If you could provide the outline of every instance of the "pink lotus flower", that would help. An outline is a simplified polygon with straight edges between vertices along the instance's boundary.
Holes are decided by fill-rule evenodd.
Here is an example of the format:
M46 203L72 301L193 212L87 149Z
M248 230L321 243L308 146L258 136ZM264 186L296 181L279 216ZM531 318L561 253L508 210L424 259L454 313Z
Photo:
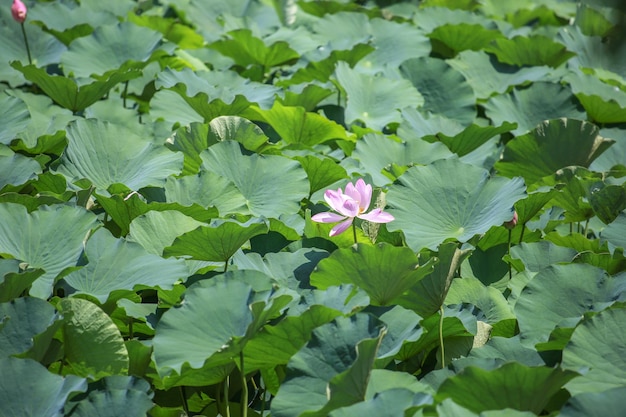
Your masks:
M341 233L348 229L352 224L355 217L374 223L387 223L394 220L393 216L379 208L374 209L368 213L364 213L369 207L372 195L372 186L359 179L355 185L349 182L345 188L345 194L340 188L336 190L327 190L324 195L325 200L336 213L330 212L325 212L314 215L310 219L316 222L327 223L342 222L332 228L329 235L332 237Z
M11 9L12 15L15 21L19 23L23 23L26 19L27 13L27 8L25 4L21 1L19 0L13 0L13 3Z
M513 216L512 220L508 221L504 223L504 227L509 230L514 228L517 225L518 221L518 215L516 211L515 210Z

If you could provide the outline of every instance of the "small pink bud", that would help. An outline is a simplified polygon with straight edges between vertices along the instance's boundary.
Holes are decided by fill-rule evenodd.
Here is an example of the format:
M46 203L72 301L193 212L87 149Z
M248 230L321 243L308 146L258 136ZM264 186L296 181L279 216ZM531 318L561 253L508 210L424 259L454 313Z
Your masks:
M19 23L23 23L26 19L27 13L27 8L25 4L20 0L13 0L13 3L11 9L12 15L15 21Z
M508 221L504 223L504 227L508 229L513 229L516 225L518 222L518 215L516 211L515 210L513 216L512 220Z

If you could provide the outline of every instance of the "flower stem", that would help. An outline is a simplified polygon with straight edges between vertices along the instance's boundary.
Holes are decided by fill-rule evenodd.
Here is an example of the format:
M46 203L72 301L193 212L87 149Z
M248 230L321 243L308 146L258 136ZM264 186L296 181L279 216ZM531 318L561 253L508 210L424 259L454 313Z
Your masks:
M181 394L183 408L186 416L189 416L189 409L186 396L185 388L184 386L180 386L180 396Z
M226 407L225 411L225 415L226 417L230 417L229 393L230 376L229 374L226 378L224 387L225 407Z
M353 233L354 243L357 244L357 237L356 226L354 222L352 224Z
M443 369L445 366L445 354L443 336L443 326L444 312L443 305L441 305L440 310L439 332L439 339L441 350L441 368Z
M29 45L26 32L25 29L23 21L20 25L21 25L21 28L24 40L28 58L29 64L33 65L32 64L32 60Z
M242 381L241 407L241 417L247 417L248 405L248 389L247 384L244 367L244 360L243 349L240 353L240 369Z
M507 254L510 256L511 245L512 231L510 228L508 231L508 243ZM508 263L509 280L513 279L512 278L512 266L510 260Z

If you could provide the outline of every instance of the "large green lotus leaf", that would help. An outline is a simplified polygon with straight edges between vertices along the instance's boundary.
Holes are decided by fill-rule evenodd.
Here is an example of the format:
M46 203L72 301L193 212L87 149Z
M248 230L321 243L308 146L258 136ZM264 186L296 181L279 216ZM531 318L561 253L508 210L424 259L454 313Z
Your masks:
M103 122L93 119L75 121L68 126L67 131L69 142L57 172L64 175L71 181L78 181L82 179L87 179L100 191L106 191L112 184L123 184L131 190L136 190L149 186L162 186L168 176L180 173L183 163L183 155L169 151L165 146L160 146L149 140L144 139L128 129L107 122Z
M98 81L94 81L89 84L79 85L74 80L58 75L49 75L44 68L39 68L34 65L23 66L20 62L13 62L11 66L22 73L26 79L34 83L59 105L76 113L83 110L102 98L105 95L117 84L137 77L141 74L138 71L114 72L109 73L106 77Z
M569 383L566 388L574 395L590 392L599 392L618 387L624 387L626 382L626 311L623 307L607 309L584 321L575 329L569 342L563 350L562 368L582 372L583 376ZM622 273L620 276L622 281L626 281L626 274Z
M219 40L208 45L208 47L219 51L220 53L233 59L238 66L245 67L252 65L259 65L263 67L264 71L268 71L272 67L298 60L299 55L295 50L291 49L288 43L283 41L275 42L269 46L260 38L254 36L250 30L246 29L238 29L227 33L227 39Z
M345 169L330 158L322 158L312 155L294 157L298 161L299 161L306 173L310 184L310 195L341 180L345 180L349 177Z
M303 107L291 107L285 106L278 101L276 101L270 110L264 110L255 108L251 109L251 113L256 113L254 118L269 124L286 144L294 144L308 146L313 146L327 141L333 139L347 139L346 130L338 124L317 113L310 112L306 112Z
M613 144L613 140L600 137L598 127L585 121L562 118L564 119L547 120L541 123L528 134L515 138L507 143L502 159L496 163L496 169L504 176L522 176L528 184L532 184L544 177L553 174L558 170L570 166L576 166L589 167L592 161Z
M518 320L521 342L528 346L547 341L552 331L557 327L572 328L579 322L585 313L601 311L618 300L626 287L626 276L609 277L604 270L585 264L567 264L563 265L553 265L539 271L524 288L515 304L514 310ZM541 320L536 319L541 316Z
M368 307L367 312L376 316L386 325L386 332L381 342L377 356L377 367L381 367L386 363L392 362L395 356L401 349L405 342L413 342L419 339L422 335L424 331L419 324L422 318L419 314L398 305L391 307Z
M13 355L22 353L33 347L33 337L45 331L58 318L55 310L53 306L45 301L37 298L29 297L22 297L8 302L0 303L0 357L4 358Z
M161 211L150 211L135 218L130 224L130 232L128 240L138 243L149 253L161 256L165 248L171 245L178 236L191 231L203 225L202 223L175 210Z
M311 332L316 328L330 322L342 314L342 312L325 306L313 305L299 315L286 317L274 326L266 325L258 336L249 341L244 350L245 369L249 372L258 369L264 369L287 364L293 355L303 348L311 337Z
M11 147L15 150L24 150L31 154L52 153L56 155L60 155L66 146L65 129L69 122L78 118L72 115L72 112L55 105L51 99L44 95L38 95L17 90L13 90L12 94L24 101L27 106L30 113L30 122L26 128L19 133L17 142Z
M623 412L623 400L626 393L626 386L621 386L599 392L584 392L576 395L569 399L562 408L559 416L564 417L594 417L617 416Z
M590 120L596 123L622 123L626 121L626 93L612 85L607 84L601 81L595 76L579 72L570 74L564 78L571 86L574 93L579 100L589 116Z
M9 417L17 416L24 417L63 417L65 404L70 394L85 391L87 387L85 379L71 374L64 378L48 371L45 367L33 360L9 357L0 359L0 372L3 376L0 380L0 401L2 405L1 415ZM26 401L27 398L38 399L35 401Z
M116 376L104 378L89 386L88 394L76 396L67 404L67 408L71 409L71 415L78 417L115 417L123 415L130 417L143 417L154 405L151 399L154 394L150 393L151 388L149 383L145 380L130 376Z
M309 281L310 275L320 260L328 256L328 252L320 249L312 248L301 248L292 252L287 252L267 253L262 258L260 254L254 252L250 252L245 254L238 252L234 255L233 262L239 270L256 270L274 278L281 286L294 289L303 288L310 288Z
M171 309L164 313L156 328L153 344L156 369L162 377L174 374L178 374L184 377L185 372L214 366L230 364L246 343L250 339L263 327L270 318L275 318L293 297L284 294L274 293L271 289L271 279L265 275L256 271L236 271L226 275L221 279L216 279L201 281L191 286L186 292L182 306ZM201 385L205 385L200 377L197 382ZM252 285L260 287L257 292Z
M159 73L155 87L171 89L180 95L191 107L208 121L221 115L237 115L249 107L252 102L263 108L269 108L273 102L274 94L278 91L276 87L251 81L242 77L233 71L193 71L187 67L180 71L174 71L169 68Z
M586 119L586 114L579 107L570 89L557 84L545 82L535 82L530 87L523 89L514 89L510 94L495 96L484 104L486 115L497 125L506 122L515 122L519 126L512 132L516 135L524 134L545 120L561 118ZM537 155L532 153L534 159Z
M193 176L189 175L178 178L172 177L168 178L165 185L165 191L166 201L171 204L178 204L182 206L191 206L190 209L202 209L208 207L215 206L222 216L236 213L245 215L252 214L250 209L247 205L246 199L231 181L212 172L203 171L198 174ZM190 215L200 221L206 221L190 213L185 212L185 214ZM209 218L218 216L214 215Z
M12 86L17 86L24 83L24 77L9 66L12 61L28 62L28 57L19 23L15 22L6 6L0 14L0 50L2 50L2 59L0 62L0 79ZM25 30L28 38L31 55L34 64L41 66L45 66L58 63L61 55L67 48L53 36L44 32L39 26L31 24L27 21L24 25Z
M466 78L467 82L473 89L477 98L485 99L496 93L501 94L505 93L511 86L523 84L532 81L537 81L549 74L550 68L546 66L536 66L519 68L500 63L495 60L490 58L490 55L483 51L464 51L459 54L453 59L447 60L447 63L462 74Z
M330 53L321 53L321 57L316 56L308 58L312 61L303 68L297 70L290 79L284 81L280 81L276 84L295 85L299 85L305 83L309 83L314 80L326 83L334 72L336 64L343 60L353 67L367 55L375 49L370 44L363 43L358 43L346 50L331 50ZM325 47L320 51L325 52Z
M14 259L4 259L0 261L0 302L4 303L20 297L32 284L37 279L45 273L45 271L41 269L32 269L25 271L20 271L19 266L20 262Z
M175 92L170 90L160 90L155 93L150 102L150 115L153 119L163 121L168 127L175 128L188 125L192 123L204 123L204 117L200 116L188 102L182 96Z
M172 6L188 20L201 30L206 37L213 32L219 31L223 30L223 24L222 19L233 16L242 18L254 14L257 10L255 6L250 4L247 0L202 0L184 1L168 0L163 3Z
M304 414L308 416L327 416L331 410L350 405L364 400L368 381L376 356L379 343L384 333L376 319L367 314L357 314L349 318L341 317L312 331L311 339L304 348L294 355L287 365L286 378L272 402L272 415L279 417L296 417Z
M27 106L21 99L4 94L0 94L0 144L4 144L9 145L17 136L17 134L21 132L29 125L31 118L29 110Z
M97 305L87 300L75 298L68 298L60 301L58 308L64 317L63 334L64 350L68 371L76 375L98 379L106 376L127 374L129 363L128 353L119 330L110 317Z
M171 289L174 283L187 277L188 270L183 260L169 259L164 259L159 256L149 253L136 243L114 238L109 231L103 228L97 231L87 242L85 249L85 255L88 260L88 264L80 269L71 272L64 277L64 281L79 293L88 294L98 299L101 303L105 302L111 292L122 289L127 290L132 290L137 286L141 285L166 289Z
M454 69L443 60L429 57L423 57L405 61L400 67L400 71L404 78L408 79L424 98L424 103L421 111L430 112L443 115L451 119L456 120L464 124L472 123L476 115L475 98L473 90L462 74Z
M284 92L284 97L277 97L277 101L280 101L284 106L299 107L304 107L307 112L311 112L315 110L319 104L333 93L333 91L327 88L323 88L316 84L306 84L304 87L300 86L293 86L292 89ZM282 85L281 81L276 84Z
M516 317L506 299L501 292L493 287L484 285L479 279L464 277L460 279L453 280L446 298L446 304L454 304L469 303L474 305L480 309L485 315L484 321L496 327L500 321L509 320L515 320Z
M446 365L455 363L455 360L462 356L467 356L471 349L474 337L477 333L477 321L475 307L468 305L464 306L460 305L451 307L443 306L443 320L441 324L441 310L423 319L420 324L423 330L418 341L406 341L400 351L395 358L401 361L413 360L424 355L436 354L437 367L441 367L440 348L440 328L446 350ZM440 383L434 384L428 381L428 384L434 387Z
M212 120L209 124L209 143L220 141L234 140L240 142L244 148L250 151L257 152L261 151L264 146L267 145L269 140L261 128L249 120L238 116L221 116Z
M557 368L541 367L529 367L518 363L512 362L490 371L471 366L466 367L462 372L444 381L437 392L436 400L441 401L449 397L456 403L472 411L478 413L488 410L499 410L507 408L523 411L530 411L536 414L540 414L548 404L552 397L556 395L566 383L578 375L574 372Z
M198 173L202 162L199 154L210 146L216 143L218 138L214 136L210 137L210 128L209 124L196 122L193 122L188 125L182 126L176 130L168 141L168 147L173 150L183 153L184 157L184 162L182 175L186 176Z
M600 130L601 136L614 139L615 143L591 163L589 168L593 171L598 172L606 172L610 175L619 176L622 169L626 166L623 155L626 155L626 131L618 128L606 128Z
M437 7L445 5L447 2L439 2L435 1L427 5L432 7L421 7L418 12L412 14L413 21L417 26L422 28L428 33L433 32L437 27L449 24L459 24L463 23L474 24L478 24L487 28L495 28L494 22L483 15L459 8Z
M441 43L446 47L437 49L449 50L453 56L464 50L481 50L495 39L503 37L503 35L500 31L493 29L489 29L479 24L458 23L460 24L446 24L438 27L429 34L430 39Z
M339 12L340 13L324 14L320 19L316 19L312 29L319 39L320 44L324 44L332 50L348 50L358 44L365 43L368 41L371 35L370 30L370 21L366 15L361 13Z
M520 259L526 270L533 272L537 272L551 265L562 263L571 263L578 253L577 251L569 247L563 246L558 246L548 241L542 241L529 243L524 242L511 248L510 255L513 259Z
M557 67L564 62L576 54L567 50L563 44L558 43L547 37L540 35L532 35L528 37L520 36L516 36L510 39L502 38L496 39L491 45L486 47L485 51L495 54L500 62L521 67L526 65L531 66L536 66L547 65L553 67Z
M519 341L519 336L505 337L493 336L485 344L479 348L473 348L468 357L473 358L482 358L491 360L496 359L502 361L499 363L516 362L529 366L543 366L545 362L538 351L533 348L524 347Z
M85 1L82 8L76 5L61 3L46 3L38 4L33 10L29 10L28 18L39 22L44 25L46 32L51 33L58 39L66 45L69 45L74 39L91 34L94 28L104 25L114 24L119 22L118 18L113 12L111 7L106 10L97 10L92 7L86 7ZM122 16L127 13L123 12Z
M29 214L24 206L11 203L0 203L0 216L3 220L0 224L0 253L9 255L16 259L27 263L30 268L41 268L47 272L34 283L29 295L41 298L47 298L51 293L54 278L66 268L75 265L83 249L83 240L91 228L95 226L96 218L93 214L81 208L62 205L44 206Z
M414 108L406 108L401 111L402 121L399 126L397 132L399 137L405 140L416 138L423 138L430 142L434 142L439 134L450 136L454 136L462 132L466 127L459 122L442 115L422 112Z
M172 17L165 17L147 14L139 15L132 13L128 15L129 21L139 26L146 27L159 32L168 40L176 44L182 49L196 49L201 48L204 44L204 38L192 28L184 24L177 19Z
M37 161L23 155L14 153L10 148L0 145L0 191L7 185L12 185L16 186L21 185L30 180L33 179L42 172L41 167Z
M369 174L372 178L373 184L383 186L393 181L383 173L384 169L394 164L402 166L417 164L428 164L438 159L446 158L451 156L450 151L441 143L431 143L415 138L400 142L381 134L369 133L357 142L356 147L351 156L359 161L365 173Z
M624 70L626 63L626 58L621 47L616 49L614 48L621 45L610 45L603 41L603 37L597 36L585 36L577 26L574 25L561 27L558 35L559 39L568 49L576 54L568 63L575 68L593 68L597 70L614 73L622 77L626 77L626 71Z
M491 228L511 219L512 206L525 195L525 187L521 178L507 179L500 177L490 177L486 170L451 159L436 161L427 166L415 166L406 171L399 179L400 184L391 186L387 196L387 201L390 207L389 212L393 214L396 220L387 225L389 231L403 230L408 244L415 252L425 247L434 250L447 239L454 238L462 242L469 240L475 235L485 233Z
M608 224L612 223L623 210L626 209L626 190L623 186L617 185L607 185L600 183L602 184L591 188L589 198L589 203L595 214L603 223Z
M622 212L614 221L600 232L600 235L603 239L608 241L610 245L626 249L626 212Z
M407 409L411 407L423 404L425 399L432 399L428 396L421 394L417 394L409 390L402 387L381 391L374 398L332 411L329 415L331 417L349 417L359 415L363 416L370 415L380 417L396 417L404 414Z
M514 129L516 125L512 123L505 123L500 126L480 126L476 124L471 125L461 132L453 136L447 136L443 133L438 136L441 142L445 144L449 149L460 157L467 155L476 150L486 143L495 136L508 132Z
M403 62L409 59L422 56L426 56L430 53L431 47L428 39L421 30L410 24L397 22L379 18L369 20L369 32L371 36L370 44L376 49L362 60L358 64L359 69L365 71L377 71L386 67L391 68L396 68ZM337 31L331 29L330 34Z
M411 249L396 247L384 243L375 245L359 244L354 247L336 250L328 257L319 262L315 270L311 275L311 284L316 287L322 289L341 284L353 284L366 291L370 297L372 305L390 305L396 303L397 298L406 293L412 293L419 280L432 271L431 265L420 266L417 258Z
M210 171L231 181L245 200L246 205L252 215L277 218L281 215L297 213L300 209L300 201L309 195L309 184L305 172L297 161L274 155L262 156L257 154L249 155L242 155L239 143L232 141L225 141L212 146L200 154L203 161L203 169Z
M440 309L443 305L456 272L465 258L472 253L467 249L460 250L456 242L448 242L439 246L436 258L432 257L426 265L436 262L432 273L428 275L418 282L411 292L404 293L398 301L400 305L413 310L423 317L429 317Z
M71 43L68 49L61 57L61 63L66 74L72 73L76 77L80 78L103 74L111 70L129 67L124 65L130 61L130 66L143 66L144 64L132 65L136 62L142 63L148 60L152 54L157 48L162 38L161 34L153 30L127 22L123 22L113 25L98 26L91 35L77 39Z
M404 372L398 372L386 369L374 369L371 373L367 389L366 396L367 399L372 399L378 396L379 394L392 389L402 388L410 391L414 393L421 393L434 394L434 391L425 383L415 378L414 376ZM432 401L432 397L430 397L430 401Z
M395 111L407 107L417 107L425 104L422 96L408 80L387 78L383 76L370 76L352 69L345 62L338 62L335 74L338 82L343 88L347 95L347 105L345 111L345 119L348 124L360 119L369 127L380 131L389 123L401 121L400 113Z
M240 223L234 220L214 220L210 226L201 226L176 238L172 244L164 249L164 256L176 256L199 260L219 262L225 262L229 260L237 250L239 250L243 244L255 236L267 233L268 226L265 220L259 219L252 219L245 223Z

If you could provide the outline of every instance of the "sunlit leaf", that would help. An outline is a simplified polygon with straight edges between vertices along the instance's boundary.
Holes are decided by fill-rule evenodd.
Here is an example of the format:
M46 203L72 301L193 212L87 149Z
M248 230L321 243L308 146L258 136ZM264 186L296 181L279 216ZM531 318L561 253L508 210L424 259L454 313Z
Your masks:
M386 198L390 207L389 211L397 219L386 226L390 231L403 230L408 244L413 250L418 251L425 247L434 250L447 239L453 238L463 242L471 239L474 235L484 233L491 227L510 220L513 204L524 197L525 187L521 178L507 180L501 177L490 177L487 171L480 168L464 164L456 160L449 159L436 161L429 165L412 167L399 178L399 184L391 186Z
M528 134L518 137L507 143L502 159L496 163L496 169L505 176L522 176L529 185L546 176L553 174L558 170L572 165L586 167L612 144L613 140L600 137L598 128L592 124L579 120L565 119L548 120L540 124Z
M156 49L160 42L162 37L159 33L147 28L135 25L129 22L123 22L115 25L108 25L98 26L91 35L77 39L71 43L67 51L62 55L61 62L66 73L71 73L76 77L88 77L93 74L101 75L111 70L133 67L135 62L142 63L146 61ZM138 67L145 65L141 63Z
M128 354L120 332L111 319L100 307L84 299L70 298L61 300L59 308L64 318L63 330L65 358L72 373L82 376L97 379L105 376L116 375L125 375L128 371Z
M41 268L47 272L34 282L30 294L42 298L46 298L51 294L53 281L56 276L67 267L74 266L83 248L83 242L88 232L95 224L95 216L83 209L69 206L57 205L50 207L44 206L29 214L25 207L17 204L7 203L0 203L0 216L3 220L0 224L0 253L9 255L23 262L27 263L30 268Z
M546 367L529 367L513 362L491 371L487 371L476 367L466 367L463 372L444 381L437 393L436 399L450 398L455 402L477 413L488 410L499 410L505 408L511 408L523 411L531 411L538 414L547 406L552 397L556 395L564 384L577 376L575 372ZM492 395L496 391L501 395Z
M515 122L519 125L512 133L519 135L526 133L545 120L561 118L567 120L584 119L585 115L576 102L570 90L556 84L541 82L536 82L526 89L516 89L507 95L496 96L491 98L485 105L486 114L496 123Z
M316 113L308 112L302 107L291 107L283 106L280 102L276 101L271 109L267 110L254 109L260 120L271 125L285 143L312 146L333 139L347 139L345 130L338 124Z
M562 368L580 372L584 375L572 381L567 385L567 389L574 395L586 392L599 392L618 387L623 387L626 376L624 364L624 345L626 309L622 308L606 309L587 320L583 321L574 331L570 341L563 350ZM626 273L619 276L622 283L626 278Z
M70 273L63 278L66 283L80 293L89 294L104 303L111 292L122 289L131 290L140 285L170 289L176 281L186 279L188 272L187 268L183 262L175 259L163 259L147 252L138 244L121 239L116 239L105 229L99 229L87 242L84 254L88 262L84 267Z
M146 139L140 137L125 128L113 124L92 119L75 121L68 127L67 132L69 143L58 171L72 181L87 179L101 192L107 190L112 184L122 184L132 190L136 190L148 186L162 186L169 175L179 173L182 168L183 155L172 152L166 148Z
M24 77L35 84L40 88L54 101L65 108L70 110L75 113L83 110L100 99L119 83L138 77L139 73L135 71L115 72L111 73L103 79L98 81L94 81L89 84L78 85L75 80L58 75L49 75L45 70L32 65L23 66L20 62L14 62L10 65L17 70L23 73Z
M240 224L239 222L226 220L226 221L219 220L213 221L210 226L202 226L196 229L186 233L175 239L172 245L164 249L165 256L180 256L192 259L221 262L225 262L247 241L254 236L268 232L268 225L262 220L253 219L246 223Z
M271 155L265 156L254 154L249 156L242 154L239 143L232 141L225 141L211 146L208 150L201 153L203 168L229 180L234 184L238 192L245 200L245 204L252 215L276 218L283 214L291 214L297 212L300 208L299 203L301 199L309 195L309 185L305 172L298 162L283 157Z
M65 377L49 372L44 366L30 359L19 359L12 357L0 358L0 371L4 377L0 379L0 400L3 404L2 413L7 416L21 416L28 417L43 416L60 417L64 416L64 407L68 397L74 393L86 391L87 385L86 380L75 375L69 375ZM23 401L30 396L39 399L36 401Z
M547 341L550 334L555 327L575 327L585 313L603 310L619 299L626 283L625 276L610 277L601 269L584 264L569 264L565 265L553 265L539 271L524 288L517 301L514 310L517 317L520 330L521 342L528 346ZM537 320L537 314L542 316L542 320Z
M473 90L467 83L463 75L450 66L444 60L429 58L417 58L406 61L399 67L403 76L408 79L423 97L424 101L422 111L440 114L464 124L471 123L476 116L475 99Z
M418 107L424 103L424 99L408 80L401 79L397 80L386 78L382 76L374 77L364 74L350 68L344 62L337 63L336 73L337 81L345 89L347 96L347 102L345 118L347 123L352 123L358 120L363 121L367 126L377 130L382 130L388 123L400 121L400 114L392 110L408 107Z
M321 289L325 289L330 286L344 284L353 284L365 290L369 295L373 305L389 305L394 303L399 296L412 291L419 280L432 271L430 265L419 266L417 258L409 248L399 248L386 244L370 245L360 244L353 248L340 249L334 252L327 258L321 261L311 276L311 284Z

